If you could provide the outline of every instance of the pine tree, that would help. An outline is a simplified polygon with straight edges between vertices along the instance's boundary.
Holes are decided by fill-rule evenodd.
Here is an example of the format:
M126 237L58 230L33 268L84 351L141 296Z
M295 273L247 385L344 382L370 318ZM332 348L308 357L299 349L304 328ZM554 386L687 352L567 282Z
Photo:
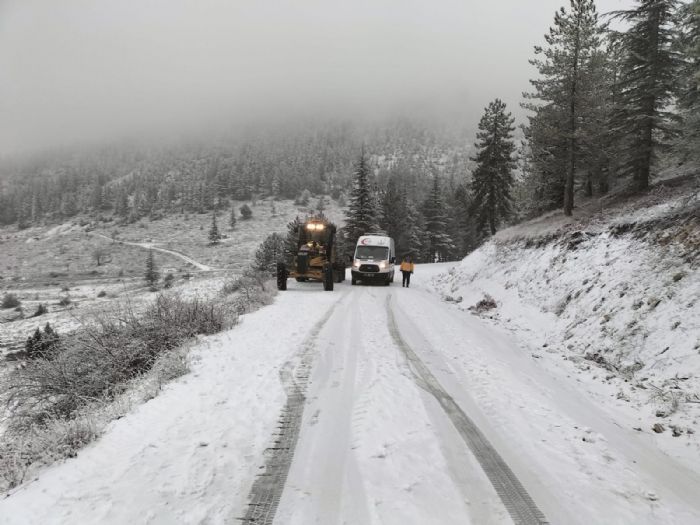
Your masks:
M462 258L475 249L478 243L477 231L475 227L475 221L472 215L473 204L469 189L466 184L459 184L455 189L452 195L450 206L450 219L448 225L448 232L454 241L455 245L455 254L458 258Z
M212 223L208 235L209 241L211 245L217 245L221 238L216 219L216 215L215 211L212 215Z
M322 194L318 199L316 207L316 211L322 215L326 208L326 196Z
M411 255L413 262L421 262L423 259L422 255L424 250L424 241L426 234L423 224L423 218L413 202L407 199L406 204L406 223L404 233L404 239L401 246L402 250L396 252L401 256Z
M124 189L120 188L116 194L115 205L115 213L120 216L124 217L127 216L129 210L128 195Z
M683 5L679 14L679 33L676 47L681 57L680 79L677 96L677 104L680 111L681 121L679 138L674 147L680 153L682 161L700 162L700 0L694 0L693 2Z
M236 225L237 220L236 219L236 212L235 207L232 206L231 208L229 220L229 226L231 230L234 230Z
M452 253L455 247L453 241L447 232L447 220L445 204L442 197L438 177L434 174L432 188L429 196L424 205L425 228L427 241L424 245L426 249L426 255L425 260L428 262L440 262L448 260Z
M61 209L61 213L63 217L71 217L77 214L78 212L76 197L74 193L66 193L62 196Z
M565 139L564 151L559 151L565 154L565 171L563 205L565 214L571 216L574 202L574 186L579 150L580 121L590 97L585 88L584 76L591 60L599 48L601 29L593 0L570 0L570 11L566 11L563 7L555 13L554 25L545 37L548 48L536 47L535 54L544 56L529 61L536 66L541 77L531 82L535 88L535 93L525 94L526 98L542 101L545 105L525 103L525 107L535 112L535 118L554 117L552 122L557 129L555 135L562 135Z
M346 213L346 224L344 228L344 236L347 250L354 250L355 245L359 237L378 229L376 214L375 204L370 185L370 168L363 150L355 168L353 186L350 196L350 201L348 209Z
M276 273L276 264L285 259L285 251L286 241L285 237L277 233L272 233L266 237L255 253L254 267L257 271L272 273Z
M280 198L280 186L281 188L279 175L276 171L272 178L271 187L271 193L275 200Z
M25 344L25 352L28 359L38 359L36 358L48 359L58 349L60 340L57 332L46 322L43 333L38 326L33 335L28 338Z
M157 282L159 278L159 275L155 265L153 249L149 249L146 261L146 269L144 277L151 290L151 291L155 291Z
M298 246L299 230L303 224L297 215L294 220L290 221L287 226L287 233L285 237L285 244L284 251L285 261L289 266L293 261L293 259L297 252Z
M36 193L32 194L31 206L30 219L33 225L37 223L41 214L39 199Z
M99 183L95 183L92 189L91 202L91 206L94 211L101 211L104 207L104 196L103 187Z
M497 226L511 214L511 197L510 193L513 182L512 170L517 166L513 157L515 146L512 139L513 125L514 120L510 113L506 113L506 106L501 100L497 99L487 107L478 127L476 150L478 154L473 159L477 164L473 177L473 194L475 214L479 228L483 229L487 224L491 235L495 235Z
M379 224L382 230L395 240L397 253L402 253L405 243L405 229L407 220L406 215L406 192L401 190L397 174L391 174L388 179L386 188L381 196L380 205L380 213Z
M648 189L653 162L659 149L668 145L667 138L672 130L673 114L668 110L676 85L676 77L680 65L679 58L672 48L674 33L673 20L679 4L679 0L636 0L637 8L615 12L614 16L632 25L621 37L625 55L619 83L620 91L620 108L617 114L618 131L629 138L625 145L623 171L632 175L638 190Z

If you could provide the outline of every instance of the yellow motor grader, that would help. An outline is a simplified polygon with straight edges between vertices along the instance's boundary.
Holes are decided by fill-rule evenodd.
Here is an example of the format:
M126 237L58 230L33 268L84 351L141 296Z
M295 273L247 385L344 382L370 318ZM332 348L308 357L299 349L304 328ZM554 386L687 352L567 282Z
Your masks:
M291 277L300 282L311 281L322 282L325 291L332 291L334 287L334 282L342 282L345 278L345 266L340 255L337 251L336 240L336 226L324 219L313 218L307 220L298 227L296 249L290 256L291 265L284 262L277 262L277 285L279 290L287 290L287 279Z

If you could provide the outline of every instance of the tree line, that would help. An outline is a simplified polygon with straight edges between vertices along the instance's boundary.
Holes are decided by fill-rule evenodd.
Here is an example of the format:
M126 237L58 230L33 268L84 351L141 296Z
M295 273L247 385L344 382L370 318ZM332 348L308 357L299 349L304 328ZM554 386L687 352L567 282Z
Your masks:
M249 201L267 197L282 199L308 199L308 194L325 194L338 200L349 187L356 152L364 141L370 145L377 164L389 166L398 162L413 167L416 179L422 166L437 166L457 176L467 155L456 132L437 133L410 121L399 120L371 126L340 122L324 123L302 123L295 127L266 132L251 130L240 136L211 139L204 143L184 143L163 148L128 145L111 146L85 152L38 155L19 160L0 161L0 225L16 224L21 228L69 219L80 214L109 217L131 222L144 218L158 218L169 213L206 213L227 208L232 200Z

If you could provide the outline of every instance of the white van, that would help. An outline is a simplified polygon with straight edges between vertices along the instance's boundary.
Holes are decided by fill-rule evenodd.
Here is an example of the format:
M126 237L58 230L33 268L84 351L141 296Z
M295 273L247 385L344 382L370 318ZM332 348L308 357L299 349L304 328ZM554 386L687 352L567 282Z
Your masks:
M388 285L393 282L395 267L395 249L394 240L386 235L363 235L358 239L352 265L351 274L351 282L353 286L359 281L378 281Z

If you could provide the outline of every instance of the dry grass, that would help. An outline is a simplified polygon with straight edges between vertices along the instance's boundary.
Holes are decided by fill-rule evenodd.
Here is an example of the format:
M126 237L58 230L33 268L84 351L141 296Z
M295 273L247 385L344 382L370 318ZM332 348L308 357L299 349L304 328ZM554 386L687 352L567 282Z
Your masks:
M160 295L142 316L136 315L128 306L99 317L72 336L61 341L61 348L49 357L36 359L26 363L12 374L3 389L13 413L12 425L31 425L52 417L67 418L86 403L113 396L123 383L150 369L159 356L176 348L188 339L200 334L213 334L231 325L236 314L228 303L212 303L198 299L184 300L171 296Z
M71 418L48 417L40 424L35 424L21 429L11 428L0 439L0 493L13 488L26 481L29 474L37 468L67 458L74 457L82 447L98 438L110 422L124 416L135 406L156 396L166 383L189 372L189 365L187 357L188 348L184 346L158 357L151 370L123 387L124 392L111 400L101 399L88 403L75 412Z
M83 328L79 334L64 341L64 348L50 359L37 359L12 372L0 391L0 396L8 405L10 412L7 429L0 438L0 493L19 485L37 468L76 455L79 449L101 435L109 422L125 415L135 405L155 397L166 383L187 373L189 369L187 341L199 334L213 334L235 324L238 313L249 312L272 301L277 290L266 275L247 271L227 293L213 301L187 300L161 294L145 313L138 316L126 305L94 320Z

